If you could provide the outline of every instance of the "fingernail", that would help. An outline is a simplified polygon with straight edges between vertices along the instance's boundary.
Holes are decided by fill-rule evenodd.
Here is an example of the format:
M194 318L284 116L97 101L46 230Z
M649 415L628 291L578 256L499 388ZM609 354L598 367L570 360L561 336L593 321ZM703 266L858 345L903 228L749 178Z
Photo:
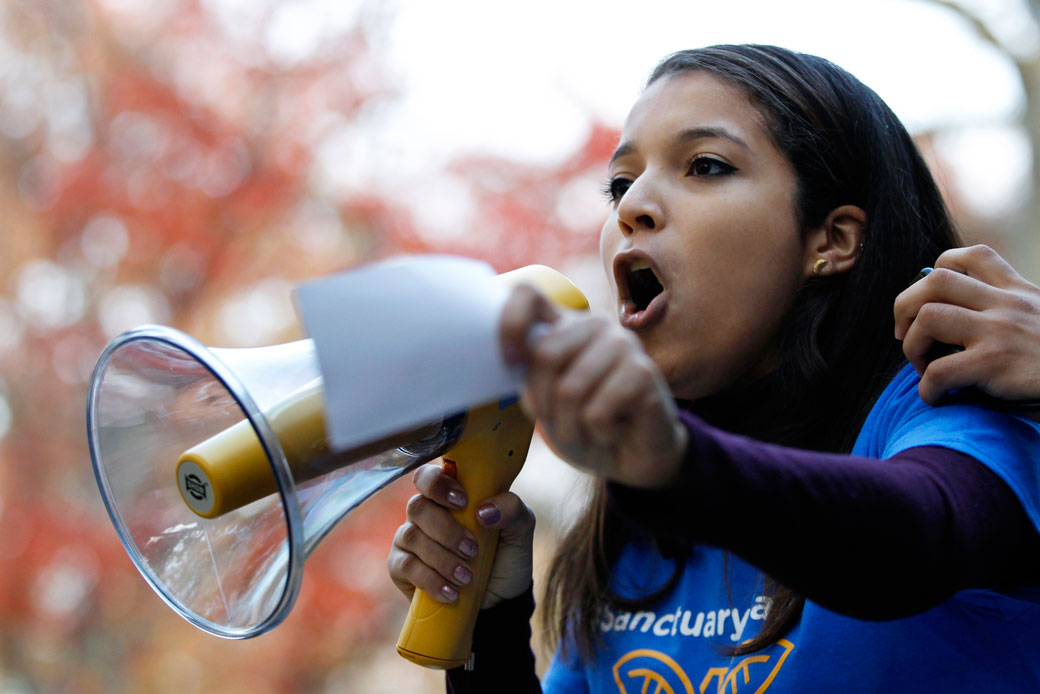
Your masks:
M486 525L491 525L497 523L501 518L501 512L494 504L487 504L480 506L477 510L477 514L480 520Z
M911 283L912 284L926 277L932 273L933 268L929 267L924 267L918 274Z
M539 341L553 330L553 326L548 322L536 322L529 330L526 337L526 344L529 350L533 350L535 346Z
M470 583L473 577L473 573L467 568L461 565L460 565L455 568L453 574L456 580L461 584L465 585Z
M459 548L460 552L466 556L471 558L476 556L478 551L477 543L467 538L460 541Z
M459 508L465 508L467 501L466 496L464 492L453 489L448 491L448 499L450 504Z
M449 585L444 585L441 589L441 593L444 598L449 601L455 601L459 597L459 593L456 589Z

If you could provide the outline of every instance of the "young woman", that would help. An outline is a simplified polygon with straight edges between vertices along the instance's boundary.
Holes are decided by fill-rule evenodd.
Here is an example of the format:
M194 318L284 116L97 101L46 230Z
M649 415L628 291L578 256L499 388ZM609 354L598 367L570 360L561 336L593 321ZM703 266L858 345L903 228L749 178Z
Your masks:
M502 332L507 358L529 366L524 404L557 454L600 480L584 513L565 538L548 574L543 605L558 649L544 685L553 692L808 692L1029 691L1040 687L1040 427L1022 418L964 405L931 407L917 396L918 377L893 338L892 302L918 272L957 242L936 186L903 127L875 94L844 71L818 58L768 46L719 46L671 55L658 66L628 117L608 171L611 212L601 232L601 257L617 295L618 321L560 314L531 290L517 289L504 310ZM454 691L538 691L530 649L532 513L508 492L476 505L481 522L504 531L475 640L475 669L448 674ZM467 503L462 489L432 464L416 472L418 490L387 560L392 577L406 595L418 587L451 602L469 581L473 539L446 512ZM524 338L537 321L553 328L530 348Z

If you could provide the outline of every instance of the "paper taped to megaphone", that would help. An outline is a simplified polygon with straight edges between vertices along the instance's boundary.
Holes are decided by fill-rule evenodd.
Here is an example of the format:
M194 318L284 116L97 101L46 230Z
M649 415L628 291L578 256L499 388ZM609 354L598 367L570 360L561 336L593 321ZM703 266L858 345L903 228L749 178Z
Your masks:
M324 381L326 423L333 449L346 450L377 438L402 431L481 403L513 395L519 390L518 374L503 361L498 333L501 313L509 292L509 283L501 280L490 266L479 261L449 256L406 256L368 265L342 274L302 285L296 292L297 307L306 330L314 342Z

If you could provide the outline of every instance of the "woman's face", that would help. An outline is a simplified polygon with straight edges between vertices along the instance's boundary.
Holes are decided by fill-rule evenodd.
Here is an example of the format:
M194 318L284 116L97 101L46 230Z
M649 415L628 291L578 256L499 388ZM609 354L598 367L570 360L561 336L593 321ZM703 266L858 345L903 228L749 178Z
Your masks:
M792 166L772 142L763 117L740 90L704 72L692 72L659 79L647 88L630 112L609 169L612 210L601 232L601 257L616 294L621 325L635 332L666 378L676 398L697 399L763 375L773 368L778 330L796 292L810 272L813 258L802 240L795 209L796 179Z

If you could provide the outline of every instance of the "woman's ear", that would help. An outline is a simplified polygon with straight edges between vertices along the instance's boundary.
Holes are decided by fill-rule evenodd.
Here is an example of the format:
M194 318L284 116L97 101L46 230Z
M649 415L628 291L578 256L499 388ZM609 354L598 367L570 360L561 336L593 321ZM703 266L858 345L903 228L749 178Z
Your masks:
M815 276L824 276L846 272L854 266L862 250L862 246L867 220L866 212L861 208L853 205L843 205L832 210L821 225L811 230L807 236L805 264L806 277Z

